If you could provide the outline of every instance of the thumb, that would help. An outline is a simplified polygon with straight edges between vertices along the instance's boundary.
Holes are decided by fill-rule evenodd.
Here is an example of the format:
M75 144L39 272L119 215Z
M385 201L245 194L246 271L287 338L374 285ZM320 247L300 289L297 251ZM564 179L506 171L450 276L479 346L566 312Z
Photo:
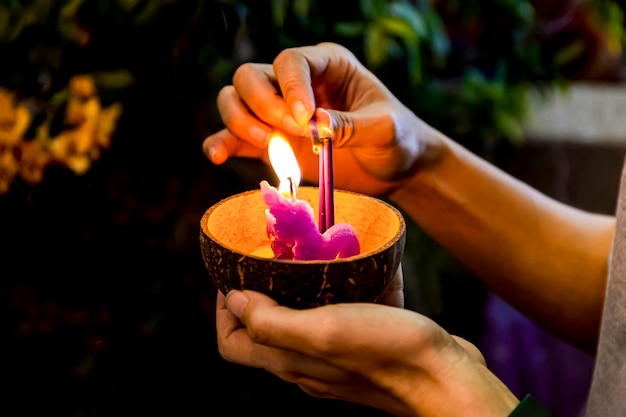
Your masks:
M304 310L294 310L280 305L271 298L259 292L248 290L231 290L226 297L226 306L231 313L236 316L247 330L248 336L255 343L278 348L298 350L302 348L302 341L309 337L309 329L319 325L319 319Z
M245 326L246 322L246 308L251 305L255 309L259 307L269 307L278 305L273 299L259 292L248 290L231 290L226 296L225 304L228 310L240 320Z
M322 137L332 137L334 145L338 148L347 147L357 147L363 144L374 145L378 143L381 138L387 138L395 136L393 119L386 110L380 109L375 105L352 112L341 111L321 108L316 109L315 118L317 122L319 133Z
M378 302L381 304L403 308L404 306L404 286L402 265L400 264L394 276L392 281L386 291L382 296Z

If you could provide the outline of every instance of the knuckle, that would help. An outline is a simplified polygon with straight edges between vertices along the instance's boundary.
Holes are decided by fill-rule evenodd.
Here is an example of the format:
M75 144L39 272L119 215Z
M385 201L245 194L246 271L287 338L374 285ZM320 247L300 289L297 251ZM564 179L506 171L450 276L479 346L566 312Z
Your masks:
M217 345L220 356L224 359L229 362L235 362L235 357L227 346L222 340L218 339Z
M229 86L225 86L220 89L217 96L217 100L218 104L223 104L225 103L231 98L234 91L234 87L231 85L227 85Z
M250 74L250 73L254 71L254 64L252 63L243 63L237 68L233 74L233 84L235 85L242 80L245 80Z
M270 337L271 333L271 329L269 325L263 316L253 311L247 319L246 327L249 338L255 343L262 344L266 344Z
M282 65L286 62L296 59L301 55L298 51L298 48L287 48L280 51L274 60L274 66L278 66Z

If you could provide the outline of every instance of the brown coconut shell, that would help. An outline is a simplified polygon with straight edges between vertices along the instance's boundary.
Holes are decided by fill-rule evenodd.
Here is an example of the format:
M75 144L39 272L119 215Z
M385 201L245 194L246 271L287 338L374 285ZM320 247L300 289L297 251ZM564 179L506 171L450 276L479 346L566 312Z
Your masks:
M209 275L219 290L225 294L234 289L244 289L262 292L276 300L279 304L294 308L309 308L326 304L348 302L376 302L389 286L399 266L404 251L406 238L406 224L400 212L392 206L380 200L360 194L339 190L334 192L335 212L335 223L346 222L355 227L361 246L361 253L356 256L328 261L299 261L274 259L266 230L265 205L260 190L253 190L226 198L208 209L202 217L200 226L200 241L202 256ZM319 190L313 187L299 187L298 198L308 201L317 213Z

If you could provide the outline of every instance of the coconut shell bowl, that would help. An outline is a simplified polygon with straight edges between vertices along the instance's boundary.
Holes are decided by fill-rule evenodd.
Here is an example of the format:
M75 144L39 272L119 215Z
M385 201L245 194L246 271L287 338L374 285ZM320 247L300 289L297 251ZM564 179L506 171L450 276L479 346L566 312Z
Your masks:
M202 217L200 227L200 243L202 256L209 276L220 291L225 294L234 289L254 290L268 295L281 305L301 309L328 304L351 302L376 302L387 289L399 267L406 241L406 224L400 212L392 206L380 200L360 194L339 190L334 191L335 223L346 222L353 226L359 239L360 253L354 256L324 261L274 259L266 226L266 205L259 189L235 195L220 201L208 209ZM309 202L317 214L319 191L317 187L299 187L298 198Z

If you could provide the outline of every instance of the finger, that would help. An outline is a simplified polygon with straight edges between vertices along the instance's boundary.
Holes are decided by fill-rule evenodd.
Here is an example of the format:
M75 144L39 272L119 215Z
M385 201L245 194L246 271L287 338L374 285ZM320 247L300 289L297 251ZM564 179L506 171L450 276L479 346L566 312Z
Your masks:
M358 60L351 52L341 45L330 43L323 43L317 46L308 46L284 49L274 60L273 67L283 95L297 122L301 126L307 127L309 121L317 107L315 90L319 94L318 101L325 102L329 100L328 94L335 95L342 88L345 79L355 67L359 66Z
M227 302L222 293L218 292L216 303L216 324L218 339L218 348L221 355L228 361L258 368L263 368L277 375L286 381L296 383L308 378L339 381L346 380L345 374L335 367L322 360L315 359L297 352L263 345L252 340L248 330L227 307ZM230 295L230 304L237 304L237 300L233 301L234 296ZM232 306L236 311L241 307Z
M245 63L238 68L233 77L233 85L237 95L243 100L252 113L261 120L270 126L279 128L291 134L301 136L306 135L308 131L297 124L279 88L271 66L266 64Z
M214 164L218 165L223 163L231 157L256 158L266 160L267 151L240 139L234 135L227 129L223 129L205 138L202 147L204 153Z
M237 330L244 327L240 320L227 308L226 299L223 293L218 290L216 300L216 328L218 339L226 339Z
M238 317L245 327L251 340L260 345L299 352L312 356L316 351L314 347L316 335L311 334L311 329L317 328L319 323L314 310L296 310L278 305L275 301L263 294L253 291L245 290L241 291L231 291L226 300L226 305L231 313Z
M285 381L296 384L311 380L345 382L349 380L348 376L341 370L319 359L310 357L299 352L265 346L254 342L250 338L246 328L242 327L231 333L227 339L218 339L218 348L221 355L224 359L230 362L252 367L264 369L276 375Z
M250 338L258 344L301 353L313 358L326 359L336 355L338 347L352 345L355 340L366 340L370 335L362 334L368 332L373 322L379 319L379 309L385 307L373 304L363 304L358 307L354 304L338 304L302 310L296 310L278 305L268 297L257 292L244 290L229 293L227 304L230 311L237 316L246 327Z
M395 275L393 279L388 288L379 301L379 303L387 305L392 306L403 308L404 306L404 289L403 274L402 265L399 265Z
M255 367L262 367L267 360L263 360L260 358L270 356L271 349L264 346L255 344L248 335L246 329L237 316L228 309L226 299L222 293L219 291L216 300L216 325L218 349L222 357L228 361L244 365Z
M221 291L218 290L216 301L216 329L218 340L224 340L228 338L238 329L244 327L241 323L227 308L225 302L225 298Z
M273 68L280 86L280 89L289 109L290 109L297 124L301 126L306 127L315 110L316 105L313 90L310 69L310 65L305 55L306 47L300 48L292 48L283 50L278 54L273 63Z
M279 305L268 296L254 291L244 290L229 292L226 301L227 308L248 328L250 337L257 343L268 346L284 349L297 349L298 345L285 343L285 339L290 339L300 326L306 331L311 310L304 314L300 311Z
M334 145L338 148L371 146L373 144L380 145L380 138L393 138L396 136L395 131L395 123L388 109L372 105L353 112L348 112L318 108L315 113L315 118L318 124L318 128L323 136L332 136Z
M233 86L226 86L220 90L217 99L217 106L223 122L234 135L260 148L266 148L273 129L253 115L249 109Z

